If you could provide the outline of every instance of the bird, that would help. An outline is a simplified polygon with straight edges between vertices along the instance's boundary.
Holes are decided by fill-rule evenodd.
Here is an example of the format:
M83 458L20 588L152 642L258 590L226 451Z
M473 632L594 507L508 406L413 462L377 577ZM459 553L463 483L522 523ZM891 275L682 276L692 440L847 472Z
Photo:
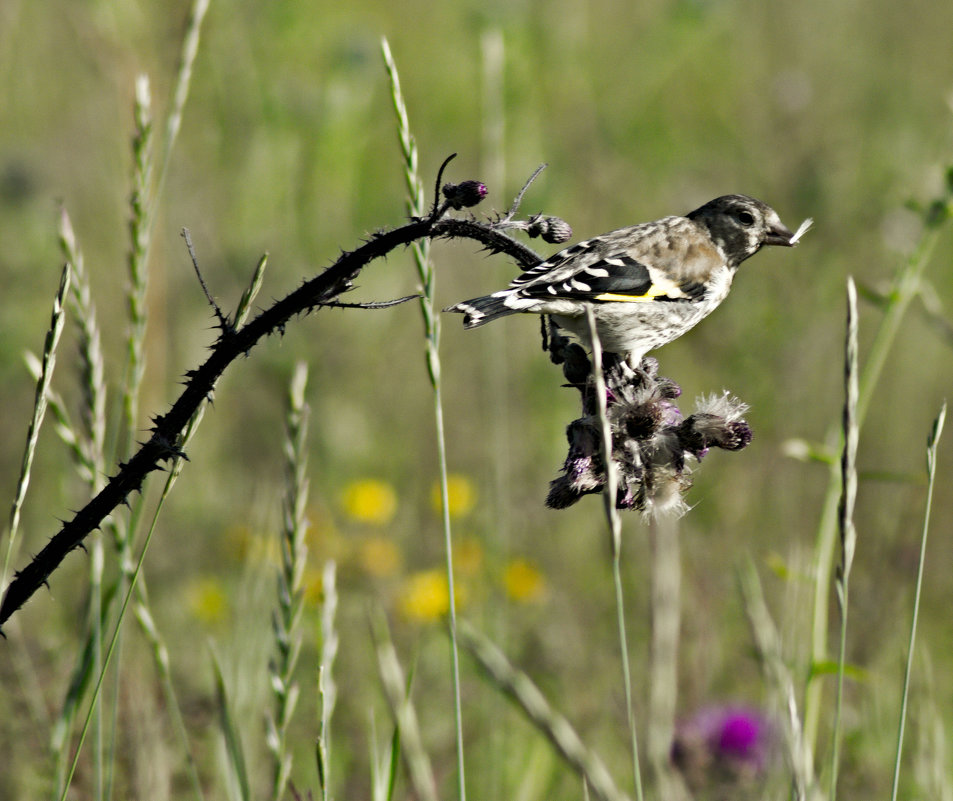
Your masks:
M549 315L556 325L576 336L585 346L592 347L586 308L591 306L602 351L619 355L636 370L646 354L680 337L708 315L727 297L739 265L766 245L793 247L810 224L808 219L795 234L783 224L777 212L760 200L739 193L718 197L683 216L672 216L616 230L573 244L516 277L506 289L451 305L443 311L462 313L464 329L471 329L516 312Z

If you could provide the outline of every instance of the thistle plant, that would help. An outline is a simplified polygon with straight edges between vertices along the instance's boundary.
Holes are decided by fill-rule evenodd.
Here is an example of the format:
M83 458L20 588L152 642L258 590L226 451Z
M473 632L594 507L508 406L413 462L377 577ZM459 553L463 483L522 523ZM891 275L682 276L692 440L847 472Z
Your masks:
M639 371L633 371L616 354L604 354L602 369L605 379L605 403L611 443L611 462L617 472L615 508L641 511L647 515L680 514L687 509L683 496L691 485L691 464L700 461L712 447L733 451L744 449L753 437L744 416L748 406L726 392L698 399L694 412L685 419L675 403L682 391L672 380L658 376L658 361L646 356ZM608 481L607 464L598 421L598 401L591 360L580 345L568 341L557 329L549 327L548 348L553 362L562 365L567 382L581 393L582 415L567 427L569 449L561 475L551 483L545 505L558 510L572 505L588 494L602 492Z

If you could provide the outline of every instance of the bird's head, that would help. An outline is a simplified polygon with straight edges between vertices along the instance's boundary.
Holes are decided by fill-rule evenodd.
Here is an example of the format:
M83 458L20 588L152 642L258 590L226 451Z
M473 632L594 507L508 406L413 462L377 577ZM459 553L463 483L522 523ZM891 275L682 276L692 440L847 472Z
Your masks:
M765 203L746 195L725 195L710 201L685 216L706 228L712 238L722 250L731 265L735 267L743 261L753 255L764 245L793 246L798 239L781 221L777 213Z

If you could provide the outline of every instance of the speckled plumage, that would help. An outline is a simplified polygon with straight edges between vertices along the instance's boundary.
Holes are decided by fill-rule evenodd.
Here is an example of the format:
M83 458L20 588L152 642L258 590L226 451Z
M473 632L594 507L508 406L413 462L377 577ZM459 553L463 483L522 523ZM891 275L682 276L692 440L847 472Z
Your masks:
M775 211L761 201L742 195L727 195L715 199L682 217L672 216L618 230L572 245L517 277L505 290L456 304L445 310L464 314L464 325L468 330L512 313L550 314L556 324L591 345L585 311L588 303L593 306L600 341L605 351L626 355L630 364L637 365L645 354L679 337L713 311L727 296L737 267L766 244L792 246L796 236L783 224Z

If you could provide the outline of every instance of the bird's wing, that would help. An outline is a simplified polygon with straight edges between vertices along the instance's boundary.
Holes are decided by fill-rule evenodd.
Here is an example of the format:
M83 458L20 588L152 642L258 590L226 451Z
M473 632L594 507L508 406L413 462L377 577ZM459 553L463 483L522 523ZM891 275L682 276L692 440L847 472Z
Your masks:
M725 261L708 236L692 221L679 217L669 217L658 221L621 229L576 244L562 251L516 278L504 293L515 292L523 298L569 298L583 300L626 302L697 300L704 296L708 277Z

